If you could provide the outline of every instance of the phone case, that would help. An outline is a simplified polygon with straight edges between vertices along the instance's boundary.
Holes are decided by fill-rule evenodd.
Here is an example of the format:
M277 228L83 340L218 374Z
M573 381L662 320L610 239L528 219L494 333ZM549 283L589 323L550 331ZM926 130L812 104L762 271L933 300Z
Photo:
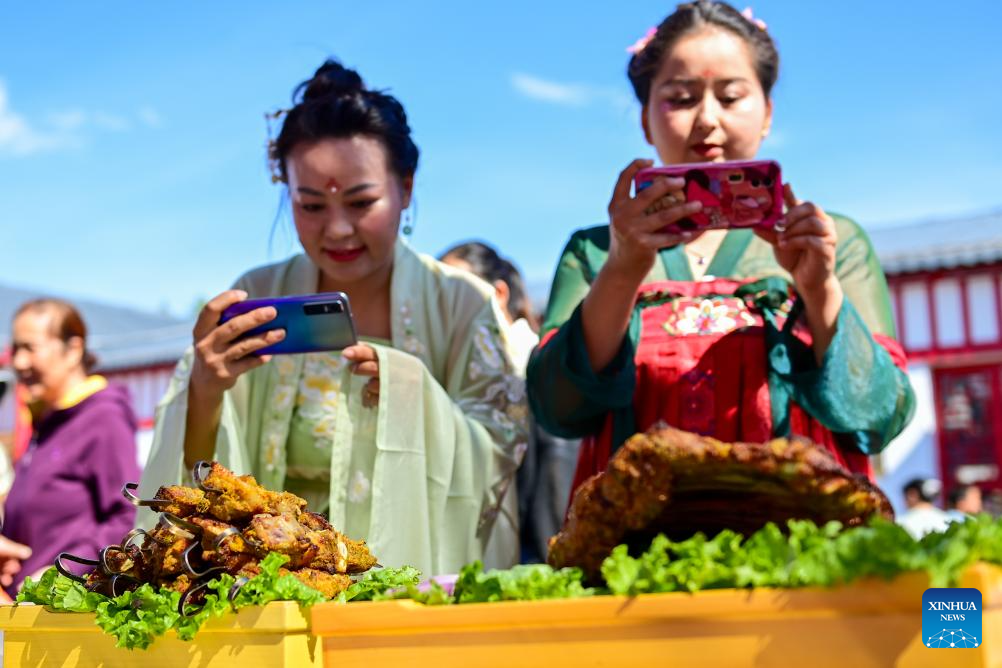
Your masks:
M232 305L224 310L219 322L221 324L237 316L265 306L274 306L278 314L273 320L249 331L239 338L244 338L275 329L285 329L286 335L282 341L259 350L254 354L288 354L340 350L357 343L357 339L347 295L341 292L315 294L245 300Z
M783 203L781 170L778 162L757 160L714 163L692 163L644 169L637 174L634 181L637 194L651 185L661 176L685 177L685 201L702 201L704 207L692 216L666 226L661 232L676 233L716 229L757 227L772 228L783 217ZM670 194L654 203L645 213L654 213L679 203L676 197Z

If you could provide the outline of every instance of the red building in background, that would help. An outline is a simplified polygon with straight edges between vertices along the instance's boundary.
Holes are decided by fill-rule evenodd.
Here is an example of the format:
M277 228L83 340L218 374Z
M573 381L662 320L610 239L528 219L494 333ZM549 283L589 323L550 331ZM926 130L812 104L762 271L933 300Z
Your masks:
M910 477L940 477L947 491L959 483L977 484L985 490L1002 490L1000 467L1002 460L1002 210L982 215L871 231L871 238L888 280L899 338L909 355L909 372L919 400L914 423L892 444L884 458L884 488L894 494Z

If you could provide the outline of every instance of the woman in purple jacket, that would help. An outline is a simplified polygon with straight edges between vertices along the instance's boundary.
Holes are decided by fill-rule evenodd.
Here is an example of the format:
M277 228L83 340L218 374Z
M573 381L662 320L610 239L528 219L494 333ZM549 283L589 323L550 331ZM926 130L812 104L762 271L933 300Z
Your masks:
M22 561L0 552L0 584L13 596L27 576L36 578L64 551L93 559L102 547L120 541L133 525L135 510L121 495L122 484L140 479L135 442L136 422L126 388L110 384L101 376L88 374L96 359L86 350L86 328L77 310L71 304L55 299L39 299L23 304L13 316L12 365L18 382L27 389L33 418L33 433L30 446L15 466L15 480L5 503L4 537L30 548L30 555Z

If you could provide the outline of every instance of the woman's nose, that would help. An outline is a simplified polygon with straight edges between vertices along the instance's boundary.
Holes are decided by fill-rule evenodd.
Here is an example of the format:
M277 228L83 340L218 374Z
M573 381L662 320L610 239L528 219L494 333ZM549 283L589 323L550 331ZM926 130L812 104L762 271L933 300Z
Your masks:
M332 213L325 226L324 232L327 237L333 239L339 239L349 237L354 234L354 225L342 213Z
M715 96L711 94L706 94L703 98L699 106L696 120L697 126L705 130L711 130L719 125L719 118L721 109L720 105Z

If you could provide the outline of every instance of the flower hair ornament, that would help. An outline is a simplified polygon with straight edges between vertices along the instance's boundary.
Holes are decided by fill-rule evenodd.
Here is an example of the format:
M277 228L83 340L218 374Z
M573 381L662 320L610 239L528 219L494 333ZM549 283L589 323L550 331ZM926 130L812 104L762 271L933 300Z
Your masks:
M290 109L279 109L272 112L265 112L264 117L266 122L268 139L266 144L268 166L272 183L279 183L284 181L281 172L280 166L274 152L276 145L274 128L273 124L289 113Z
M755 25L762 31L767 31L767 24L761 19L754 17L753 11L751 7L747 7L740 13L744 18Z
M626 48L626 51L631 54L636 55L643 51L656 34L657 32L657 27L651 27L646 32L646 33L633 44Z

